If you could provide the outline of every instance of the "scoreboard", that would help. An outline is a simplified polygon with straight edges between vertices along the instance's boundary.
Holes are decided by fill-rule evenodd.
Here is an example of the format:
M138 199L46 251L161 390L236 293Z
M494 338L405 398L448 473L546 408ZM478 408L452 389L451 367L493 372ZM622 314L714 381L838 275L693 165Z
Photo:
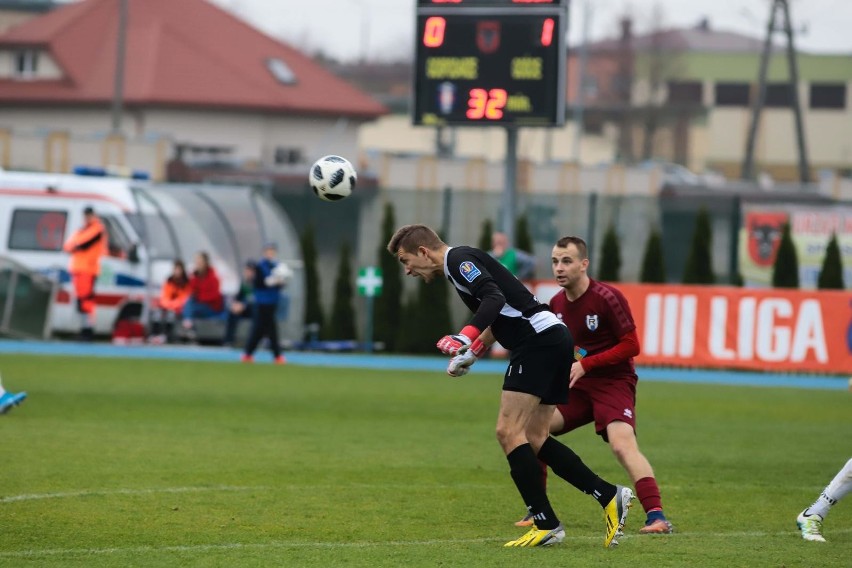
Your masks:
M567 0L417 0L413 117L414 125L481 125L556 126L564 124Z

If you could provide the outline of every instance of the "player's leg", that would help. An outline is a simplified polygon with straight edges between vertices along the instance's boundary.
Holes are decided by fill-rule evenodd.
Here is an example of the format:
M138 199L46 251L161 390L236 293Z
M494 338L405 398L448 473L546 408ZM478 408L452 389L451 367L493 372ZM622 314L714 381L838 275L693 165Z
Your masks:
M799 514L797 524L805 540L822 542L826 541L822 535L822 523L834 505L852 490L852 459L850 459L825 488L814 503Z
M27 396L27 392L12 393L5 390L0 379L0 415L5 414L13 408L21 404Z
M506 455L510 468L510 474L523 500L534 519L535 523L528 533L516 540L508 542L505 546L515 547L543 546L561 542L564 537L564 531L549 501L541 481L536 453L527 437L527 430L539 408L539 398L532 394L504 390L501 397L501 402L496 431L497 438ZM547 421L541 420L540 427L543 431L539 438L546 435Z
M586 393L578 389L572 389L569 403L556 405L549 422L549 431L551 435L557 436L571 431L593 421L591 402ZM532 526L533 522L530 514L526 513L524 517L514 523L518 527ZM546 490L547 472L547 466L543 461L539 460L543 484Z
M244 348L244 351L241 357L243 362L249 362L253 361L253 354L263 336L263 319L261 307L257 305L252 319L252 323L249 337Z
M636 494L646 514L646 522L639 532L643 534L664 534L673 532L672 524L666 519L663 509L659 488L651 465L645 456L640 451L633 426L620 420L609 422L606 428L607 438L612 451L616 458L628 474L636 490Z
M645 525L640 529L640 534L652 534L669 533L673 530L663 511L659 488L652 468L649 462L639 449L636 435L635 382L625 378L602 378L586 385L593 413L596 431L610 446L616 458L628 474L636 490L636 494L646 513Z
M525 371L522 383L509 375L504 383L504 389L529 390L540 396L543 409L539 411L542 424L542 434L547 433L553 410L545 407L569 403L568 380L573 353L573 343L566 328L559 326L553 328L538 338L537 342L513 352L512 361ZM604 547L617 545L615 538L623 528L633 495L632 489L614 485L602 479L586 466L577 454L548 434L541 443L538 458L546 463L554 473L585 493L592 495L603 506L606 526Z
M279 364L286 363L281 352L281 348L278 331L278 327L276 319L277 305L264 306L266 313L266 323L270 345L275 362Z
M81 327L80 338L84 340L90 340L94 337L95 309L95 301L94 288L96 276L90 274L74 273L72 276L72 282L77 300L77 306L81 321Z

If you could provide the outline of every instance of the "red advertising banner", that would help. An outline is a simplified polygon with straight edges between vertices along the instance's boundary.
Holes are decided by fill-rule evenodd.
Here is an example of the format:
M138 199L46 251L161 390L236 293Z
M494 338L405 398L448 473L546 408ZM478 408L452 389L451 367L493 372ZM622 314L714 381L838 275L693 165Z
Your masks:
M661 365L835 374L852 374L852 293L845 291L813 291L702 286L620 284L616 286L623 292L631 306L641 344L641 354L635 359L638 365ZM540 301L547 302L560 288L552 281L536 281L532 287Z

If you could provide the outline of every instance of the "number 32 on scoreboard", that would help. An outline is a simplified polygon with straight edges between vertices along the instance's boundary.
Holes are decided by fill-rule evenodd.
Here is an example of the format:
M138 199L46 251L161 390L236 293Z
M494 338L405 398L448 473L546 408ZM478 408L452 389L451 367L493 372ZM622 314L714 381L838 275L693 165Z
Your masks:
M500 89L496 88L488 90L480 88L474 88L469 91L468 109L466 113L467 118L471 120L479 120L484 118L488 120L500 120L503 116L503 109L507 102L507 93L505 89Z

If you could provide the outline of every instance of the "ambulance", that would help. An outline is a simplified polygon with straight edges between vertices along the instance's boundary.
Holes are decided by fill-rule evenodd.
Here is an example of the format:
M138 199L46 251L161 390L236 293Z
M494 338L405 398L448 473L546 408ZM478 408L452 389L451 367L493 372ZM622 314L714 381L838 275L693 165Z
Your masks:
M138 173L125 177L110 176L108 171L94 168L79 168L72 174L35 173L0 170L0 257L7 257L30 269L54 279L58 283L49 325L52 332L59 334L76 334L82 326L68 270L69 256L63 249L64 241L83 224L83 210L91 206L108 232L108 254L101 259L101 272L95 284L96 317L95 330L96 335L110 335L120 319L141 318L158 297L160 287L171 272L173 261L180 257L190 263L195 252L207 250L222 281L224 294L238 286L237 273L217 256L212 244L191 214L167 198L152 199L153 184Z

